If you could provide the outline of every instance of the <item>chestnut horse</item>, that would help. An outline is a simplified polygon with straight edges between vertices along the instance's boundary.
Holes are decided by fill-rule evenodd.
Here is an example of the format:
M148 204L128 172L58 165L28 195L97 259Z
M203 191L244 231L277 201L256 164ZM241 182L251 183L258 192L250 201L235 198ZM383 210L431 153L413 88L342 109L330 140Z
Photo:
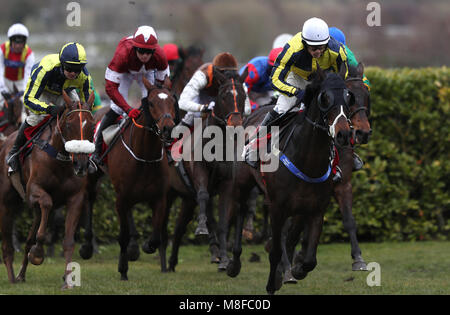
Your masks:
M8 177L8 166L5 162L0 164L0 173L3 179L0 184L0 218L3 244L2 242L3 257L10 282L24 281L27 267L29 261L35 265L41 265L44 259L44 244L49 213L54 209L67 205L67 211L63 247L66 267L71 261L75 244L74 235L78 220L87 202L86 186L87 182L87 170L89 163L88 154L93 152L94 146L92 142L94 130L94 120L90 110L94 100L94 93L91 94L87 103L74 102L63 92L66 105L63 113L55 119L51 117L49 123L45 124L45 129L41 129L41 135L33 141L35 147L30 156L26 157L21 171L26 188L24 198L35 214L33 223L26 241L24 257L19 275L14 279L13 264L12 230L14 213L20 209L22 205L21 197ZM4 161L15 139L15 132L6 141L0 152L0 160ZM65 283L64 288L71 287L64 276ZM65 276L70 272L65 271Z
M166 217L166 197L169 190L168 167L167 157L165 153L165 143L171 140L170 133L175 124L174 120L176 116L176 101L169 89L169 83L167 79L163 86L153 85L144 76L143 81L148 91L148 96L142 100L141 109L141 114L136 120L132 119L128 125L124 128L120 138L107 154L107 167L103 168L109 176L115 191L116 197L115 208L119 218L120 230L119 238L120 250L118 269L121 275L121 280L128 280L128 265L129 257L127 252L130 239L130 226L132 218L131 211L134 205L141 202L147 202L153 211L152 222L153 229L151 237L143 246L144 252L153 253L160 246ZM97 173L89 175L89 197L90 213L95 200L96 191L101 175ZM96 114L96 120L100 119Z
M266 289L270 295L280 288L276 280L278 266L282 256L282 230L288 217L295 216L300 216L306 228L304 247L305 254L295 267L300 270L303 278L316 266L316 253L323 222L323 216L333 193L333 183L330 176L331 169L330 162L334 146L350 146L350 128L346 117L349 113L348 102L345 98L347 94L344 80L345 68L341 67L339 74L331 73L326 74L318 67L313 82L306 87L304 100L306 109L302 114L296 114L284 133L280 135L280 148L272 147L272 158L279 158L283 165L273 172L264 172L263 174L270 203L269 208L272 233L272 247L269 254L270 266L270 272ZM238 214L233 251L233 257L227 269L228 276L236 276L240 270L240 256L242 249L241 245L243 218L246 212L238 210ZM233 195L239 200L239 194L240 188L235 186ZM245 208L245 204L241 204L241 208Z

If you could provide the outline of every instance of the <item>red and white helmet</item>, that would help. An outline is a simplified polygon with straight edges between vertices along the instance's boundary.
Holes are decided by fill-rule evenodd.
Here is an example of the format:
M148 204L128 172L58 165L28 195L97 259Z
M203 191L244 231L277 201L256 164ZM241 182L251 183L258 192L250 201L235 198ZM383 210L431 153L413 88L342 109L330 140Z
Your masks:
M136 47L148 49L155 49L158 43L157 38L157 36L155 30L150 26L140 26L136 31L133 36L133 45Z

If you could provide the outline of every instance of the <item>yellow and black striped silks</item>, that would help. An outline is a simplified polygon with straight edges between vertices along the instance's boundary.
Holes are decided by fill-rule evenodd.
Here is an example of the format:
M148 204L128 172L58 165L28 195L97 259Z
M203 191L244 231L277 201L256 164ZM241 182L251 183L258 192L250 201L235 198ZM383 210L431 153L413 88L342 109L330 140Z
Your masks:
M302 42L301 32L299 32L287 43L279 54L274 64L271 75L272 88L290 97L296 95L298 91L296 87L286 82L286 78L291 71L306 80L310 80L310 75L317 70L316 62L318 62L321 69L326 70L332 68L335 72L339 71L341 64L345 64L346 72L345 78L347 77L348 71L347 57L344 46L332 38L330 38L326 49L320 58L316 59L311 56Z
M46 56L38 63L33 66L24 95L24 105L32 112L38 114L44 114L49 105L39 99L44 91L57 95L61 95L63 90L79 89L81 101L87 101L92 90L89 83L91 79L90 75L85 66L75 80L70 80L65 78L58 54L51 54Z

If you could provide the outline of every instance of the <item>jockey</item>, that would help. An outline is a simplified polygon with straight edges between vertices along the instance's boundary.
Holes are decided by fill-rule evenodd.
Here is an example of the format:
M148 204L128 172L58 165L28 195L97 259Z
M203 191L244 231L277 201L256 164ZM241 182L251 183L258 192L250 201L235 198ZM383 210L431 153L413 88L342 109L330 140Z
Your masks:
M98 131L95 143L96 148L94 153L91 157L96 164L101 164L100 157L102 149L103 138L102 131L109 126L116 122L118 117L127 115L131 118L137 118L140 114L140 110L130 106L127 101L129 88L133 81L137 81L141 89L142 97L146 97L148 92L143 83L142 78L144 76L153 84L158 83L162 84L166 78L170 75L167 59L162 49L158 44L157 35L153 27L147 26L141 26L135 31L134 35L122 38L117 47L114 55L105 72L105 78L106 84L105 89L107 94L111 100L111 108L103 117Z
M80 95L82 101L87 101L92 90L89 83L91 78L85 66L87 63L86 53L84 47L78 43L71 42L64 45L58 54L51 54L43 57L41 61L33 66L27 84L24 95L24 105L28 108L31 113L22 124L19 129L13 146L6 159L7 163L10 167L9 173L16 172L19 166L19 161L17 152L27 141L24 131L28 127L37 125L45 119L47 115L57 116L64 108L65 101L62 95L63 90L69 91L68 94L74 100L80 99L76 92L76 88L81 91Z
M7 32L8 40L0 46L0 109L3 108L4 101L9 100L14 92L14 86L16 87L19 93L23 94L28 79L33 65L35 61L35 55L26 43L29 33L27 28L23 24L17 23L11 26Z
M179 53L179 49L177 45L172 43L168 43L163 46L163 50L166 56L169 65L170 73L170 79L172 80L175 78L182 62L182 58L181 58Z
M269 56L261 56L251 59L246 66L242 67L239 72L241 75L248 67L248 77L244 80L248 90L252 111L256 110L261 105L269 103L274 95L274 92L271 85L270 75L276 58L282 49L281 47L279 48L275 48L270 51Z
M348 65L357 67L356 66L358 65L358 61L357 61L355 56L353 53L346 44L346 38L344 33L338 28L334 27L330 27L329 29L330 37L334 38L335 39L339 42L344 45L347 54L348 64ZM370 83L367 77L364 74L363 79L363 81L368 90L370 91L371 84Z
M227 52L217 54L211 63L207 63L201 66L194 74L181 93L179 103L179 108L187 112L180 124L190 127L194 125L194 117L200 117L201 113L211 110L214 106L218 91L218 85L214 77L213 67L215 67L222 72L232 70L237 71L237 62L234 56ZM246 96L244 115L249 115L251 112L250 100ZM172 134L180 134L176 131L173 131Z
M347 77L348 71L347 57L344 46L334 39L329 37L329 31L327 23L321 19L314 17L305 21L301 32L297 33L283 48L276 60L271 75L272 87L281 93L273 110L267 113L260 126L267 126L281 115L299 105L301 110L305 104L302 103L306 85L308 84L311 74L315 72L317 68L316 62L324 70L331 69L337 73L341 65L345 65ZM257 161L250 161L248 151L246 155L246 160L248 164L256 168L257 166ZM338 178L340 174L336 174Z

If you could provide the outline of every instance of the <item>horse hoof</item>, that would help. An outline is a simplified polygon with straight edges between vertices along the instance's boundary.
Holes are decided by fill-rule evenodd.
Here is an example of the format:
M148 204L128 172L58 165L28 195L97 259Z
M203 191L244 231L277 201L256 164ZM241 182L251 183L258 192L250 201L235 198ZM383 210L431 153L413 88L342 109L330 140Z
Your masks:
M121 274L121 281L128 281L128 278L126 274Z
M209 235L209 234L208 230L206 226L200 226L200 225L196 228L195 232L195 236Z
M239 275L241 267L241 263L239 260L235 261L234 260L230 260L226 270L227 270L227 274L228 276L233 278Z
M148 241L142 245L142 249L145 253L150 254L152 254L156 252L156 247L151 246Z
M367 266L365 262L366 261L355 261L352 265L352 271L368 271Z
M127 248L127 253L129 262L130 261L136 261L138 260L140 256L140 252L139 247L137 243L131 243Z
M283 282L283 284L296 284L297 282L297 281L293 276L290 270L287 270L284 275Z
M224 271L226 271L229 263L228 259L227 261L221 261L218 266L218 270L219 272Z
M72 289L75 287L72 285L70 285L65 282L62 286L61 289L61 290L65 290Z
M44 253L42 247L38 247L35 245L33 245L29 253L28 254L28 258L30 262L34 265L40 265L43 263L44 259Z
M79 255L83 258L82 259L86 260L90 259L93 255L93 246L89 244L84 244L80 247L79 251Z
M303 266L295 266L291 268L291 273L294 278L298 280L302 280L303 279L307 276L307 272L304 271L302 267Z

